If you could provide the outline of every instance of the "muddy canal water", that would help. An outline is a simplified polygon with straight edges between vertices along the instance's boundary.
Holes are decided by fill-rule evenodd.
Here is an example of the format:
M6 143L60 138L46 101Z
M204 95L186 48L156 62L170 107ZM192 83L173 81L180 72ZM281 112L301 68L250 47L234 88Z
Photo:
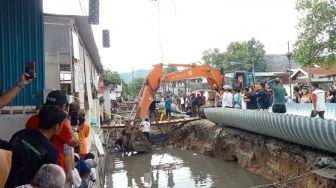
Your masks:
M266 179L250 172L234 163L225 162L222 160L210 157L190 151L174 148L169 148L156 148L151 153L128 156L117 154L108 155L106 161L106 168L105 187L108 188L146 187L157 188L173 188L171 187L180 188L208 187L229 188L244 188L252 186L261 185L269 183Z

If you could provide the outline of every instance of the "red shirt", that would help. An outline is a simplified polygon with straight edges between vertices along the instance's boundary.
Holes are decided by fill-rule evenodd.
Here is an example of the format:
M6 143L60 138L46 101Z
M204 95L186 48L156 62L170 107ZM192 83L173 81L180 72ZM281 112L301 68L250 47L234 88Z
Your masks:
M316 100L317 102L317 94L316 93L312 93L311 97L311 101L315 102Z
M57 149L59 153L58 160L58 164L62 167L64 167L64 152L63 145L66 144L70 142L72 138L72 131L70 127L69 121L64 121L60 133L51 137L50 140ZM26 124L26 128L31 129L37 129L39 124L39 118L38 114L35 115L29 118Z

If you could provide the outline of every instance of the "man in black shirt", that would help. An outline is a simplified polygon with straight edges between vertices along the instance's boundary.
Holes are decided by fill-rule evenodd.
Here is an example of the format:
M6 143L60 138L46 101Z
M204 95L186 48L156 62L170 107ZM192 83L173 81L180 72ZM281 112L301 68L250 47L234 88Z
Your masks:
M40 110L39 115L40 121L39 128L36 130L25 129L18 132L13 135L9 143L9 146L12 152L12 161L11 170L5 187L10 188L30 183L33 178L43 164L56 164L58 159L58 151L49 140L51 136L59 134L61 127L62 123L67 116L59 107L53 106L45 106Z
M260 83L260 85L261 89L256 92L259 109L263 111L267 111L270 106L271 106L272 102L270 94L266 89L265 83Z
M250 87L252 88L249 88L249 93L247 95L247 109L253 110L257 110L258 109L257 96L256 91L255 93L254 88Z
M160 103L160 101L154 100L153 100L150 105L149 108L149 116L152 120L152 114L154 114L154 120L155 120L157 116L156 109L156 104L159 103Z

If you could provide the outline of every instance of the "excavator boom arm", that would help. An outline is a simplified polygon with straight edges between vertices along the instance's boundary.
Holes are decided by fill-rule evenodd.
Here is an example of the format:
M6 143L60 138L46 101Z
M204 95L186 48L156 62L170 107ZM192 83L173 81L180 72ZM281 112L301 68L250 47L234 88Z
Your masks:
M208 65L195 65L180 71L175 72L162 76L161 81L162 82L167 82L183 80L197 78L206 78L208 82L210 89L213 90L215 85L218 89L222 87L223 81L221 73L214 68Z
M145 117L151 103L152 102L156 92L160 85L161 79L162 74L163 64L157 64L152 67L155 67L151 70L146 78L137 98L138 102L137 104L135 118L138 119L142 119Z
M159 87L161 82L167 82L183 80L197 78L206 78L208 82L210 89L214 90L215 85L218 88L222 88L223 80L221 73L214 68L208 65L181 64L170 64L167 66L181 66L186 67L186 69L179 71L174 72L166 75L162 75L163 64L156 64L153 69L146 78L137 98L138 102L137 104L135 118L138 119L142 119L145 117L149 107L154 98L156 92Z

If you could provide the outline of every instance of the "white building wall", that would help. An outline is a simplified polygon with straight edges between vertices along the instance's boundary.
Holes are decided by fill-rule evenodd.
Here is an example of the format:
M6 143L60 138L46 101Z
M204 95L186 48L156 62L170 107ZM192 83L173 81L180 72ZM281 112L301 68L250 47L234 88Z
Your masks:
M111 104L110 99L111 101L110 94L111 87L106 87L104 91L104 107L103 111L106 116L106 119L104 120L108 120L110 119L111 109Z
M33 115L34 114L1 114L0 117L0 138L7 141L11 138L13 134L20 130L25 128L25 125L29 117Z

